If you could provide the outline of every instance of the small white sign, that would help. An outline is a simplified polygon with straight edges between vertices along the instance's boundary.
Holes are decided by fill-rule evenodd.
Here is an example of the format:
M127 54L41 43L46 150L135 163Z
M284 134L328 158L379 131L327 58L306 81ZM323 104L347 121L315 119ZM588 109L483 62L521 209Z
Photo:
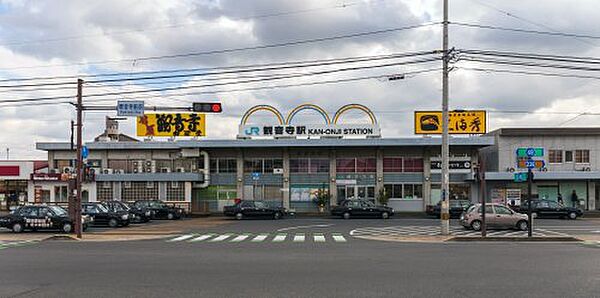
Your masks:
M118 101L117 104L117 115L120 116L143 116L144 114L144 101Z

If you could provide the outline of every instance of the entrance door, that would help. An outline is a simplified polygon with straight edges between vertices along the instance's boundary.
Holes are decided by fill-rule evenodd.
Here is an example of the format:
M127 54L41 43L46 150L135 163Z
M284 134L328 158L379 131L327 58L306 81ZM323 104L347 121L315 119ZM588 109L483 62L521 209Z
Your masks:
M558 193L559 189L558 190L558 186L538 186L538 195L539 199L543 199L557 202ZM563 196L563 201L564 199L564 194Z

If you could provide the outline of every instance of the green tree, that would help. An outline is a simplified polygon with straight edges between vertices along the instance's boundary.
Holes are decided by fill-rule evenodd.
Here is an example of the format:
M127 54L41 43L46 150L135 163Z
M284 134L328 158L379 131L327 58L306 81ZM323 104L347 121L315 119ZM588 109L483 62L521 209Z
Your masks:
M378 193L377 199L380 204L383 205L387 205L387 204L389 200L389 195L386 191L385 188L381 188Z

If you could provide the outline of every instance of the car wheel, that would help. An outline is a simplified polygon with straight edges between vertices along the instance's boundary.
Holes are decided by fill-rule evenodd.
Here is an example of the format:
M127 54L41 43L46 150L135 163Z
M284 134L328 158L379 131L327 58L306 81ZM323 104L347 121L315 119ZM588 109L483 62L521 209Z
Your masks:
M239 213L236 213L235 217L238 221L239 220L243 219L243 214L241 212L237 212Z
M111 219L110 219L108 223L109 227L114 228L116 228L118 226L118 222L117 219L113 218Z
M481 221L478 220L474 220L471 224L471 228L476 231L480 231L482 227L482 225Z
M536 212L532 212L532 218L535 218L533 219L538 218L538 213Z
M274 219L277 220L282 218L280 217L282 217L280 212L275 212L273 216Z
M516 226L519 230L524 231L528 230L528 225L527 221L523 220L521 221L519 221Z
M69 223L65 223L64 225L63 223L62 229L61 229L63 233L71 233L73 229L73 226Z
M575 220L577 218L577 214L574 212L569 212L568 216L569 218L570 219Z
M175 217L173 213L168 213L167 218L169 220L173 220Z
M345 212L344 214L343 212L342 218L345 219L350 219L351 215L349 212Z
M15 233L19 233L23 232L24 228L22 224L19 223L15 223L12 227L12 231Z
M388 219L389 217L389 213L387 212L383 212L381 215L382 219Z

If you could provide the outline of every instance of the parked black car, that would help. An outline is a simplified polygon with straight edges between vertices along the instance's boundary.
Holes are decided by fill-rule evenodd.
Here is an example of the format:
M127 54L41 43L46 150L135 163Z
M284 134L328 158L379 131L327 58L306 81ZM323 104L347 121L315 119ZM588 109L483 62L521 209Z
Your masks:
M113 200L111 201L103 201L102 204L106 206L110 211L115 212L125 211L129 213L129 218L130 222L145 223L149 221L151 216L151 211L146 209L134 208L125 203L120 201Z
M71 233L74 228L74 224L68 215L68 212L62 208L57 206L31 205L29 206L21 206L14 210L8 215L0 217L0 227L11 229L13 232L18 233L28 230L59 230L65 233ZM84 217L82 221L84 232L87 228L89 223L89 219Z
M341 201L339 205L334 207L331 211L331 216L340 216L345 219L348 219L352 217L378 217L386 219L394 215L394 209L386 206L375 205L372 201L357 199L359 200L345 200Z
M459 218L462 213L467 210L471 203L469 200L449 200L449 213L451 218ZM441 216L441 202L439 202L435 205L426 205L426 214L430 216L434 216L438 218Z
M279 219L283 218L286 213L285 208L277 206L272 206L265 201L243 200L232 206L225 206L223 211L225 216L234 217L239 220L244 218L253 217L266 217L275 219Z
M184 216L184 210L181 208L169 205L159 200L138 200L133 203L133 206L138 209L149 210L151 214L151 219L166 219L170 220L179 219Z
M546 200L531 200L532 210L532 217L536 218L541 217L552 217L574 219L583 216L583 211L580 209L575 207L563 206L554 201ZM528 202L526 201L522 201L519 210L520 213L528 213Z
M112 228L122 226L126 226L130 224L129 212L125 211L112 211L107 208L104 204L100 203L82 203L82 214L87 215L93 218L93 222L94 226L108 226Z

